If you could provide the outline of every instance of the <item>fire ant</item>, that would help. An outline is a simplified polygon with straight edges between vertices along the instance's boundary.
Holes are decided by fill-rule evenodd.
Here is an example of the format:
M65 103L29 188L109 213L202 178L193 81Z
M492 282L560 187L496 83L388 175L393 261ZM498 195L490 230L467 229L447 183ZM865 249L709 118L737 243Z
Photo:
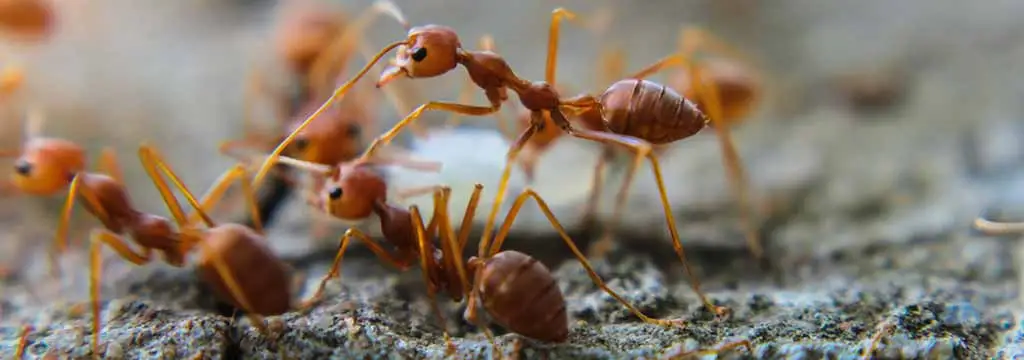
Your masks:
M94 354L99 354L99 289L102 246L109 246L122 258L136 265L143 265L153 261L153 250L161 253L166 264L178 267L185 266L185 256L198 247L201 256L197 265L201 277L221 299L246 312L258 329L264 334L269 334L261 317L281 314L291 309L290 266L278 259L266 244L261 225L257 217L255 229L235 224L215 224L203 209L211 207L234 181L240 181L248 197L253 215L257 215L256 203L246 169L241 165L236 165L222 175L198 202L154 148L144 145L139 148L139 156L147 173L152 179L177 224L177 231L170 219L142 212L134 208L127 192L120 180L102 174L83 172L75 173L58 229L58 241L65 241L67 225L75 199L81 195L87 211L102 222L103 228L92 231L90 253L90 289L93 318L92 342ZM163 176L168 177L173 186L183 193L188 202L196 212L190 216L186 214ZM141 249L137 251L123 239L122 235L129 235ZM209 228L199 230L195 225L200 220Z
M50 36L53 32L55 25L55 12L52 3L48 0L0 0L0 31L13 38L29 42L37 42Z
M509 89L518 94L523 107L531 111L531 125L519 135L508 151L505 166L481 241L481 249L486 249L507 188L512 166L522 148L530 138L554 125L573 137L628 147L636 152L633 173L647 157L655 176L674 248L691 280L694 291L704 297L686 259L671 210L657 156L652 153L654 145L671 143L694 135L712 121L695 104L664 85L645 80L627 79L616 82L598 97L586 94L566 99L561 98L553 86L559 27L562 18L574 19L577 15L560 7L553 12L548 49L546 81L534 82L519 78L503 58L494 52L465 50L453 28L440 25L427 25L411 28L407 38L387 45L351 79L339 87L329 99L274 150L257 172L254 181L258 187L269 168L302 130L338 99L343 97L359 79L363 77L376 62L393 49L399 48L395 63L382 73L377 82L378 87L400 77L421 78L440 76L462 65L476 85L482 89L489 101L488 107L434 101L421 105L387 132L375 139L359 159L372 157L379 146L389 143L403 128L429 110L454 112L469 116L482 116L496 113L507 98ZM599 111L606 131L597 131L573 127L566 117L577 116L588 111ZM708 309L720 315L727 313L727 309L718 307L703 299Z
M434 207L431 221L426 226L418 206L413 205L406 209L388 204L386 180L370 165L378 160L358 160L333 166L325 166L281 156L278 161L329 178L329 183L311 203L338 218L351 221L377 216L386 241L395 251L389 251L355 228L350 228L341 239L338 253L328 273L311 299L321 298L327 280L336 277L345 251L351 238L359 240L384 262L404 271L420 261L431 304L443 327L445 322L436 302L435 292L445 292L457 303L467 298L466 319L481 328L497 350L493 336L482 323L478 313L481 305L496 323L520 335L547 342L565 342L569 333L565 299L548 268L531 256L517 251L501 249L513 222L527 200L534 200L596 285L625 306L644 322L666 326L682 324L682 319L665 320L648 317L607 286L574 243L542 198L531 189L526 189L517 197L491 247L482 241L480 255L463 262L462 257L483 188L482 184L476 184L457 233L451 226L448 202L452 190L445 185L415 190L433 193ZM444 335L449 351L455 350L446 329ZM440 237L440 253L432 241L436 234ZM702 300L709 306L713 306L702 295Z

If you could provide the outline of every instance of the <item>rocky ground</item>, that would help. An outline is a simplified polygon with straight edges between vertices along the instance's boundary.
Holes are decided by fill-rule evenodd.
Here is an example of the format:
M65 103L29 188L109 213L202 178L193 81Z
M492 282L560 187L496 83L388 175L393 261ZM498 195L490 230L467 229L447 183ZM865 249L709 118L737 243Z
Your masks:
M717 319L702 307L671 250L651 176L639 174L618 238L622 248L593 266L612 288L651 317L685 319L682 328L644 324L594 284L536 210L525 210L507 247L536 255L550 267L566 297L571 331L568 343L557 345L521 340L519 356L527 358L659 358L740 340L750 340L754 350L723 353L726 358L855 358L879 328L887 329L874 356L881 358L1014 358L1022 355L1020 246L1015 237L982 237L969 228L978 215L1005 220L1024 220L1024 122L1019 121L1024 85L1018 78L1024 53L1015 16L1024 6L1008 1L971 5L945 0L831 2L790 0L767 3L733 0L668 6L643 3L619 8L616 30L630 35L610 36L632 51L629 67L636 68L668 51L681 21L705 26L758 55L772 76L765 107L735 134L759 198L760 228L768 249L766 262L753 261L745 247L721 167L716 139L710 130L674 148L663 158L669 192L688 258L712 301L733 311L730 318ZM443 358L446 346L418 270L398 274L358 247L347 256L340 280L329 281L325 300L314 308L270 318L271 339L263 336L242 316L232 321L191 271L158 264L134 268L106 253L102 340L107 358L274 358L278 356L353 358ZM168 34L162 47L147 45L140 35L121 35L114 26L93 29L108 49L173 49L191 54L170 58L192 69L174 81L177 90L159 90L153 83L163 67L125 60L126 81L112 83L108 96L135 91L141 99L133 107L110 115L119 121L135 111L155 111L165 118L137 120L115 139L128 160L140 137L154 138L173 163L185 165L199 156L209 158L218 140L237 135L237 121L205 128L206 118L237 114L235 97L218 102L212 93L238 91L245 59L266 52L256 44L269 7L259 2L236 2L203 12L198 5L171 6L165 17L145 16L153 9L113 0L86 15L113 17L111 8L136 17L115 24L148 28L138 34ZM90 358L86 255L76 251L63 258L64 282L47 278L44 248L59 200L6 199L0 214L7 227L3 260L14 271L0 286L0 355L12 357L22 324L32 324L27 351L30 358ZM469 39L490 30L523 76L539 77L543 63L541 49L550 9L561 4L585 13L585 2L440 2L400 3L412 20L454 23ZM438 176L392 174L396 187L441 182L454 186L453 213L475 181L493 189L503 152L502 140L465 142L474 152L454 145L467 133L454 133L412 146L422 156L446 162ZM581 227L578 210L585 196L594 147L578 141L563 141L540 166L536 186L583 248L596 234ZM271 230L272 245L297 269L297 299L308 295L331 262L335 240L309 241L309 212L296 200ZM480 330L462 319L463 307L442 297L443 312L459 358L488 358L492 347ZM566 35L561 78L586 78L596 42L581 32ZM39 83L73 84L49 102L58 120L90 98L86 86L57 76ZM139 170L127 167L128 178L146 210L164 211ZM188 184L202 189L228 162L191 165L183 176ZM510 355L521 338L493 325L501 351ZM54 49L31 55L52 63L74 43L70 34ZM89 59L92 79L112 70L99 50ZM167 18L204 13L185 31ZM391 29L371 36L376 45L401 34ZM609 204L622 171L618 166L603 203ZM91 109L84 112L98 118L113 110ZM172 144L184 139L197 145L179 149ZM526 185L517 173L512 194Z

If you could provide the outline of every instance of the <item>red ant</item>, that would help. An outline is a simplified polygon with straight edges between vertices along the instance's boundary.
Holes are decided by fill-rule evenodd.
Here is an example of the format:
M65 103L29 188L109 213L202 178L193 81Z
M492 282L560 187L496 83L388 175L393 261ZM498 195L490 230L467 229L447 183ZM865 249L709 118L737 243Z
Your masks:
M372 166L381 160L358 160L333 166L326 166L280 156L278 162L324 176L329 182L310 203L340 220L360 220L375 216L379 219L382 233L394 250L389 251L355 228L350 228L341 239L338 253L328 273L311 299L321 298L328 279L336 277L345 251L351 238L361 241L382 261L403 271L420 261L431 304L443 327L445 321L437 305L435 295L438 291L446 293L456 302L468 298L466 319L481 328L497 350L493 336L481 322L478 312L481 305L496 323L520 335L547 342L565 342L569 333L565 299L549 270L535 258L521 252L501 249L513 222L527 200L534 200L596 285L625 306L644 322L661 325L681 325L682 319L667 320L648 317L607 286L573 242L543 199L534 190L526 189L517 197L491 247L481 251L481 255L464 262L462 258L483 186L476 184L457 233L451 226L451 217L448 212L451 189L445 185L417 190L434 194L434 208L430 222L425 226L421 211L415 204L405 209L388 204L386 181ZM446 329L444 335L449 351L455 350ZM440 237L440 253L432 241L436 234Z
M523 107L531 111L531 126L522 132L509 149L505 167L481 242L481 258L487 246L508 185L512 165L526 142L533 136L549 128L549 122L574 137L627 147L637 152L633 173L645 157L651 162L674 248L692 282L692 286L709 310L721 315L727 314L727 309L715 306L705 298L699 287L699 282L690 269L681 245L657 158L652 152L654 145L671 143L694 135L711 121L696 105L666 86L645 80L629 79L615 82L600 96L582 95L567 99L561 98L553 86L559 24L563 18L575 18L575 14L559 7L553 13L548 50L546 81L534 82L519 78L503 58L492 52L463 49L455 30L441 25L428 25L410 28L407 39L388 44L352 79L340 86L327 101L279 145L263 164L253 180L257 186L281 153L308 124L349 91L354 84L369 71L370 67L391 50L399 48L395 64L384 71L377 82L379 87L398 77L420 78L441 76L462 64L476 85L484 90L490 106L476 106L444 102L429 102L420 106L388 131L374 140L360 159L371 158L379 146L389 143L403 128L429 110L441 110L471 116L482 116L496 113L507 98L509 89L518 94ZM598 131L574 128L566 117L577 116L588 111L601 112L605 131ZM682 55L675 56L686 61Z
M173 221L163 217L142 212L134 208L121 180L99 173L80 172L74 175L58 230L57 240L63 242L66 238L66 230L75 199L81 196L87 211L102 222L103 228L92 231L90 253L90 289L93 318L93 330L92 341L94 354L99 354L99 289L102 247L106 245L111 248L122 258L136 265L143 265L152 261L154 250L161 253L166 264L178 267L185 266L185 256L198 247L201 256L197 265L201 277L220 298L245 311L259 330L265 335L269 334L261 316L279 315L292 309L291 293L289 276L291 268L275 256L263 237L255 200L246 169L239 164L226 171L200 200L196 199L153 147L144 145L139 148L139 156L147 173L152 179L173 217ZM217 224L203 211L215 204L233 182L241 182L254 217L255 229L235 224ZM163 175L170 179L170 183L182 193L196 213L186 215ZM142 250L135 250L123 237L128 234ZM208 229L200 229L195 225L201 220Z

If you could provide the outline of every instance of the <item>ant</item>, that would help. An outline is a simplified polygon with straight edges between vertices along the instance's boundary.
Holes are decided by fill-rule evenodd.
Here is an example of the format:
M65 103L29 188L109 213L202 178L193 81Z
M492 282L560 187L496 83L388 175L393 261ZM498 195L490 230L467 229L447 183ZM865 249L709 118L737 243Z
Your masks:
M596 285L618 301L644 322L666 326L683 324L681 319L666 320L648 317L606 285L571 239L543 199L531 189L526 189L517 197L491 247L482 242L479 256L463 261L462 254L467 242L483 186L476 183L456 236L448 211L451 189L447 186L438 186L416 190L423 193L432 192L434 201L432 218L426 226L418 206L413 205L406 209L388 204L386 180L370 165L380 160L358 160L333 166L326 166L280 156L278 162L327 177L330 182L311 203L337 218L352 221L377 216L385 241L395 250L389 251L355 228L350 228L340 240L339 250L330 271L322 280L312 299L320 298L328 280L337 276L344 253L351 238L361 241L382 261L403 271L407 270L420 261L431 304L443 327L445 320L438 307L435 296L438 291L446 293L457 303L467 298L466 319L482 329L496 351L497 347L492 334L483 324L479 313L481 305L496 323L520 335L545 342L565 342L569 333L565 299L549 269L533 257L517 251L501 249L513 222L527 200L534 200ZM455 350L446 329L444 335L449 351ZM440 249L435 248L433 240L435 235L440 237Z
M36 42L48 38L53 32L55 25L55 13L52 2L48 0L0 0L0 31L13 38L29 42Z
M90 253L90 289L93 319L92 341L94 354L99 354L100 307L99 302L99 289L102 247L106 245L111 248L122 258L136 265L143 265L152 261L154 250L161 253L165 262L176 267L185 266L185 256L197 248L201 251L198 266L200 276L218 296L237 308L242 309L264 335L269 334L261 317L281 314L291 309L290 266L278 259L266 244L259 218L255 217L255 229L235 224L215 224L203 209L211 207L234 181L241 182L249 200L253 216L257 215L255 196L248 181L248 174L243 165L236 165L223 174L198 202L154 148L143 144L139 149L139 156L147 173L151 178L172 215L177 231L169 219L137 210L132 204L124 185L119 180L103 174L84 172L75 173L58 229L58 241L65 241L67 225L75 199L81 195L87 211L102 222L103 227L92 231ZM173 185L181 192L196 212L190 215L186 214L163 176L168 177ZM142 250L135 250L121 236L129 235ZM206 224L207 229L199 229L194 225L200 221Z
M628 147L636 152L633 173L647 157L655 176L675 252L683 263L695 292L699 294L708 310L723 316L729 311L708 302L699 288L699 282L690 269L681 244L657 158L652 152L653 145L671 143L694 135L712 121L695 104L664 85L645 80L627 79L616 82L598 97L586 94L566 99L561 98L553 86L560 21L564 18L573 19L577 16L563 7L553 11L547 58L546 81L534 82L519 78L503 58L494 52L464 50L454 29L441 25L427 25L411 28L407 38L387 45L351 79L339 87L329 99L278 146L265 161L253 180L257 187L270 167L297 135L336 100L344 96L358 80L368 72L372 65L393 49L399 48L395 63L382 73L377 82L378 87L400 77L423 78L440 76L462 65L474 83L483 90L490 103L487 107L432 101L420 106L388 131L374 140L359 159L370 158L379 147L390 142L403 128L429 110L453 112L469 116L484 116L498 112L510 89L518 95L523 106L531 112L531 125L517 137L506 155L506 163L481 241L481 249L486 248L507 188L512 166L522 148L530 138L554 125L573 137ZM588 111L599 111L606 131L573 128L566 117L577 116ZM675 55L679 60L687 60L683 55Z

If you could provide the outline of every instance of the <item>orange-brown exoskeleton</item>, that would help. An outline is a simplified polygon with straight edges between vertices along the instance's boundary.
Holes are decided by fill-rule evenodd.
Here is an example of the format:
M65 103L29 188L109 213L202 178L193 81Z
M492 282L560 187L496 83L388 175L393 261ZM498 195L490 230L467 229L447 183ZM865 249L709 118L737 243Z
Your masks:
M53 33L55 26L55 12L51 0L0 0L0 32L10 38L28 42L37 42L47 38Z
M625 306L644 322L663 325L680 325L682 320L665 320L648 317L608 287L595 271L538 194L528 188L517 197L490 249L464 263L462 253L467 242L483 186L476 185L458 230L453 229L448 204L451 191L447 186L436 186L414 190L421 193L433 192L434 208L429 223L424 220L418 207L414 205L407 209L388 204L387 184L370 162L361 161L328 167L283 157L278 160L327 177L328 181L314 204L337 218L349 220L365 219L374 214L379 220L382 232L389 246L382 246L355 228L349 229L341 239L340 247L330 272L324 277L318 290L310 299L320 298L327 280L336 276L346 248L352 237L362 242L383 261L404 271L420 261L431 302L442 323L444 319L436 304L435 292L447 293L454 301L468 300L466 319L482 328L493 344L493 336L482 323L478 313L481 306L493 321L520 335L547 342L565 342L569 333L565 299L550 271L534 257L515 251L502 251L501 247L518 213L527 200L535 200L562 239L586 270L595 284ZM445 330L445 339L451 351L453 346ZM435 248L435 236L440 238L440 249Z
M63 242L66 238L67 225L75 199L81 196L85 209L102 223L103 227L93 231L91 238L90 257L91 297L94 320L92 341L94 354L99 354L99 289L102 247L106 245L124 259L136 265L143 265L152 261L154 251L161 253L165 262L176 267L184 266L186 256L198 247L201 256L197 265L201 277L223 300L248 313L257 327L266 334L261 316L282 314L292 308L290 285L290 267L278 259L266 244L259 221L255 230L236 224L215 224L203 209L211 207L234 181L240 181L250 200L250 210L256 215L255 199L244 167L239 165L228 170L200 200L196 200L154 149L144 145L138 150L141 160L173 216L173 220L143 212L134 208L123 184L117 179L101 174L81 172L74 177L58 228L57 241ZM174 186L179 189L196 212L190 215L184 211L163 176L169 177ZM124 238L128 235L140 249L136 251ZM201 221L209 228L201 229L196 225Z
M360 158L371 158L379 147L388 143L404 128L428 110L455 112L465 115L480 116L494 114L508 97L509 89L517 94L523 107L531 111L531 126L524 130L510 147L497 194L484 228L481 248L487 248L508 184L512 166L525 143L534 135L554 125L571 136L626 147L636 152L634 172L646 157L652 165L674 249L683 263L694 289L701 297L708 309L719 314L727 314L727 309L715 306L705 298L686 260L661 174L660 164L652 150L655 145L671 143L694 135L711 121L695 104L664 85L644 80L630 79L613 83L601 96L583 95L565 99L553 87L559 28L562 18L575 18L573 12L561 8L554 10L549 40L545 81L535 82L518 77L504 59L494 52L464 50L454 29L439 24L410 28L407 39L387 45L352 79L340 86L328 100L276 148L257 172L254 181L257 186L281 153L306 126L350 90L355 83L368 72L371 66L391 50L399 48L394 64L382 73L377 83L381 86L398 77L423 78L440 76L460 66L464 67L475 84L483 90L489 102L488 107L444 102L429 102L418 107L388 131L374 140ZM567 118L596 109L601 113L605 129L601 131L577 128L571 125Z
M15 157L14 170L9 184L5 184L6 190L37 196L45 196L54 195L66 189L70 185L73 175L84 170L86 162L86 151L80 146L68 140L41 136L45 116L39 108L31 108L26 115L23 132L23 140L20 149L3 151L2 155ZM116 171L111 163L114 153L107 148L101 158L101 166L108 171Z

